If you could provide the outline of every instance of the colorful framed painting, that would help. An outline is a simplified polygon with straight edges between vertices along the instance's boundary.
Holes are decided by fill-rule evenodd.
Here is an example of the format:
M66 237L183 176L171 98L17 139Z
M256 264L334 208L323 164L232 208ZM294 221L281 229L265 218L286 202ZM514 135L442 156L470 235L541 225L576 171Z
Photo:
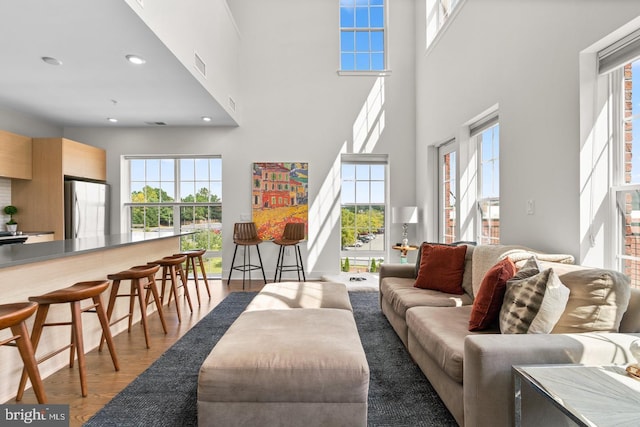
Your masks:
M308 212L308 163L300 162L277 162L273 163L261 162L255 162L252 169L252 216L258 231L258 236L264 240L270 240L281 237L286 222L301 222L307 224Z

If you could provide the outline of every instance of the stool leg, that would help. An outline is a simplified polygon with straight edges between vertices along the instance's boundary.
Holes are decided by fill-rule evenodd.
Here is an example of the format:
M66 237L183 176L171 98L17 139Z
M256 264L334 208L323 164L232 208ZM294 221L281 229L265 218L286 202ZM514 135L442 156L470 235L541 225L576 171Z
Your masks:
M133 322L133 315L137 293L139 293L140 288L138 279L131 279L130 282L129 305L128 320L128 328L127 330L130 334Z
M247 268L247 245L243 245L243 271L242 269L243 275L242 279L243 291L245 288L245 279ZM250 278L250 271L249 273L249 280ZM249 260L250 262L250 258L249 256Z
M72 321L73 340L74 342L70 351L73 355L74 346L76 354L77 354L82 396L84 397L88 396L86 378L86 365L84 351L84 347L82 331L82 324L80 303L78 300L70 303L71 307Z
M301 252L299 245L295 245L295 246L297 253L296 263L298 263L298 257L299 259L300 265L300 269L302 272L303 281L306 281L306 277L305 276L303 262Z
M196 289L196 294L199 308L201 305L201 301L199 287L199 283L197 271L195 267L195 258L193 257L189 258L189 256L186 260L186 270L185 274L188 281L188 274L190 269L193 271L195 287Z
M149 290L150 290L155 302L156 306L161 322L165 334L168 334L166 323L164 316L161 302L160 297L158 293L156 282L154 276L150 276L148 279L148 289L146 294L145 307L145 312L148 304L148 300Z
M199 266L203 276L203 278L207 292L209 299L211 298L211 294L208 282L207 274L205 270L202 256L197 256L198 260ZM195 258L193 258L194 264L194 275L196 275L195 268Z
M116 298L117 300L117 294L119 290L120 280L115 280L112 282L109 300L107 310L107 318L109 323L114 309ZM103 333L101 338L98 350L102 351L105 338Z
M102 301L101 295L98 295L92 298L94 303L97 315L101 325L103 331L102 336L104 336L107 343L113 364L116 371L120 370L119 364L116 352L114 343L111 335L109 322L107 318Z
M40 304L37 310L32 332L31 337L31 341L34 357L37 350L38 344L42 334L43 326L45 322L49 309L49 304ZM26 384L27 377L27 373L25 369L23 369L16 398L16 401L21 401L23 396L24 391Z
M278 272L280 268L281 270L280 264L281 266L281 259L283 252L284 247L282 246L279 247L279 252L277 260L275 274L274 278L274 282L277 282Z
M177 275L181 278L183 285L184 292L190 309L191 313L193 313L193 307L190 295L190 292L188 288L188 281L187 276L182 266L182 264L180 264L176 266L177 270ZM178 300L176 295L176 305ZM199 295L198 298L199 300Z
M267 282L264 270L258 245L256 245L256 248L260 264L260 268L263 276L265 286L267 283ZM208 290L208 285L207 288Z
M37 363L35 359L33 347L28 334L27 328L24 322L20 322L20 323L11 327L11 330L14 336L19 336L15 341L19 351L30 380L39 404L43 404L47 403L47 398L39 371L37 367ZM19 400L16 396L17 401L21 400L22 396L22 392Z
M146 312L146 306L144 294L143 290L142 285L139 279L131 279L132 287L132 295L134 291L134 281L135 283L135 290L137 294L138 299L141 312L141 321L145 337L146 348L150 348L150 339L148 331L147 319Z
M180 305L178 304L177 289L177 282L176 271L174 267L168 267L170 275L171 281L171 287L169 295L169 303L171 299L171 292L174 295L176 303L175 302L177 316L179 322L181 322L181 318ZM163 289L164 285L165 277L163 277Z
M231 268L230 268L227 284L228 287L230 284L231 277L234 267L235 259L238 248L238 247L237 243L235 246L234 253L232 260Z

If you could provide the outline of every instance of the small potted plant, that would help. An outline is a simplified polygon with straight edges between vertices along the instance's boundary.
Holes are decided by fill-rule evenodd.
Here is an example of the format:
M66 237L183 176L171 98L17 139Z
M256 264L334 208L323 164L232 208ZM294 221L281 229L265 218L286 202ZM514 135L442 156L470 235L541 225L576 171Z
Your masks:
M10 216L10 220L6 223L7 231L9 231L13 233L15 233L17 229L17 222L13 219L13 215L17 213L18 209L14 206L13 205L9 205L4 207L4 213Z

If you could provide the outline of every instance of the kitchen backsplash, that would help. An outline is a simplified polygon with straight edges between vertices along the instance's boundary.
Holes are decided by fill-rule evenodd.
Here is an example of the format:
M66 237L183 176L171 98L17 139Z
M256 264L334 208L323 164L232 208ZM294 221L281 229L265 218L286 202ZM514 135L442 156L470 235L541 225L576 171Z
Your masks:
M2 209L7 205L11 204L11 179L7 178L0 178L0 212L1 224L3 225L9 220L9 216L4 214ZM4 226L0 226L0 230L4 230Z

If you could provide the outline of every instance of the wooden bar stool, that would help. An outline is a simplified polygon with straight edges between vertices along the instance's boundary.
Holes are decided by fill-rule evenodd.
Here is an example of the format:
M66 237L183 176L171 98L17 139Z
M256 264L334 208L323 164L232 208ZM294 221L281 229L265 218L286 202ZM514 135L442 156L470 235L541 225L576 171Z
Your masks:
M286 223L285 226L282 237L273 241L275 244L280 245L274 280L274 282L281 281L282 271L296 271L298 275L298 280L300 280L300 273L301 271L303 281L306 281L301 252L299 245L299 243L305 239L305 223ZM285 249L288 246L294 246L294 252L296 264L284 265Z
M25 320L34 314L38 308L38 304L34 302L22 302L20 303L4 304L0 306L0 330L10 328L13 336L0 342L0 346L6 345L9 346L13 345L17 347L30 380L39 404L43 404L47 403L47 399L35 357L33 347L25 324Z
M267 282L264 271L260 253L259 246L263 241L258 235L255 223L253 222L234 223L234 230L233 239L235 244L235 248L227 284L229 286L233 270L242 271L243 275L243 291L245 288L245 273L249 271L249 282L251 282L251 271L259 269L262 273L265 285ZM242 265L235 265L236 254L239 246L243 246L243 261ZM250 247L255 245L259 261L259 265L251 264L251 254Z
M187 259L187 255L181 255L175 256L173 255L148 263L152 265L159 265L162 269L162 277L161 300L163 303L165 299L166 282L170 281L169 297L168 295L167 305L169 305L172 294L175 298L176 310L179 322L181 322L181 315L180 306L178 302L178 288L182 286L191 312L193 312L193 308L186 280L186 276L182 267L182 263ZM179 285L178 280L179 276L183 284Z
M105 280L80 282L69 287L50 292L46 294L29 298L28 300L39 303L31 337L34 353L36 352L44 327L53 326L71 325L71 340L70 344L58 350L53 351L41 357L36 363L40 363L60 353L68 348L70 349L70 369L74 364L74 355L77 355L81 386L82 396L87 397L86 370L81 314L90 311L96 313L106 340L115 370L119 371L119 363L110 331L108 321L100 295L109 287L109 281ZM46 323L45 322L51 304L69 303L71 310L71 322ZM22 375L16 400L21 400L25 388L27 375L24 369ZM82 309L81 301L91 299L94 303Z
M159 265L146 265L142 266L135 266L120 272L108 275L107 279L112 280L112 284L107 311L107 316L111 326L125 319L128 319L128 331L130 334L133 320L133 314L136 298L138 301L141 314L141 323L144 331L145 337L146 348L150 348L150 341L147 318L147 309L150 293L154 299L165 335L167 333L167 329L163 313L161 300L159 296L155 280L155 276L160 267ZM129 313L111 322L116 299L119 297L129 297ZM130 280L130 292L119 294L120 282ZM101 340L99 349L101 350L105 339L104 334Z
M187 255L185 273L188 280L189 270L193 271L194 280L196 288L198 303L199 307L202 303L200 298L197 263L202 274L209 299L211 298L211 294L205 269L203 259L206 249L196 249L194 250L184 251L174 255L178 256Z

